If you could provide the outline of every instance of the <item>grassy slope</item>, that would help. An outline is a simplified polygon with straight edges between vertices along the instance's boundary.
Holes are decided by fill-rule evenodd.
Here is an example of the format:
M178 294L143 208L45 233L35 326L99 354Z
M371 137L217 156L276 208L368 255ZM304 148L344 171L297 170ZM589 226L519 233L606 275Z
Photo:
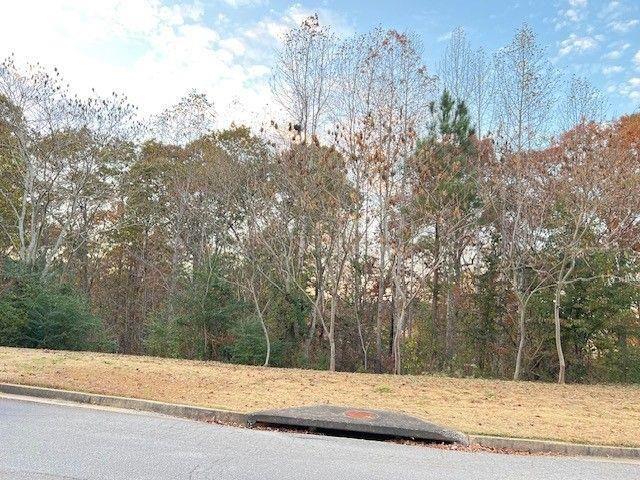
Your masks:
M327 403L402 411L470 433L560 440L574 442L633 446L640 447L640 387L609 385L565 385L424 376L400 376L327 372L242 366L217 363L92 353L57 352L0 347L0 382L18 383L213 407L245 412L262 409L318 403Z

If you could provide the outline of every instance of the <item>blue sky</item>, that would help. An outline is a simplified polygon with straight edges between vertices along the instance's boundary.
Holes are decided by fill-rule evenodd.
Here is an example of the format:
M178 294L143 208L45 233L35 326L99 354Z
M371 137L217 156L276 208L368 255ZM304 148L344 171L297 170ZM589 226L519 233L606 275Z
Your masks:
M323 23L328 24L340 35L345 36L380 26L410 31L420 36L424 44L424 61L433 70L451 31L460 25L465 29L473 46L493 51L508 43L517 27L526 21L534 28L549 57L568 79L574 73L586 77L606 94L610 105L610 116L636 111L640 106L640 0L477 1L453 0L375 2L360 0L345 1L293 2L278 0L201 0L181 2L170 0L22 0L3 5L3 27L0 31L0 57L14 52L20 61L39 61L47 67L58 66L68 80L81 92L93 87L104 94L114 89L123 92L146 112L153 112L174 101L190 88L206 91L216 103L221 123L246 122L269 113L273 108L268 83L273 52L284 32L307 15L317 11Z

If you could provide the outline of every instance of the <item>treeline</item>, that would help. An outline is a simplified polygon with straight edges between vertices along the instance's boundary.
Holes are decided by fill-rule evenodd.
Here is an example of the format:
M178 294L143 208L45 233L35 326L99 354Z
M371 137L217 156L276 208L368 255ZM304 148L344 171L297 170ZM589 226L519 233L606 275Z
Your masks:
M0 250L4 256L0 288L0 344L44 348L91 349L269 365L396 373L444 372L454 375L569 381L640 381L640 114L604 122L604 98L582 78L561 81L529 27L523 26L508 45L491 56L471 48L461 28L455 31L433 75L422 63L419 39L401 32L380 30L345 40L337 39L312 16L286 36L273 67L273 93L283 109L282 119L267 119L259 132L239 125L216 131L214 105L205 95L193 92L155 118L139 122L136 110L119 96L75 98L56 71L52 76L39 67L20 68L12 57L0 65Z

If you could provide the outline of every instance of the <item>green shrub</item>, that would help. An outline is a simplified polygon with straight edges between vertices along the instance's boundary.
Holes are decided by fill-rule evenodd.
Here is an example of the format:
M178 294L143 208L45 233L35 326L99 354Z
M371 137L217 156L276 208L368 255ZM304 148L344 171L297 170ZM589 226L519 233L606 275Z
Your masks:
M5 287L0 297L0 344L8 346L73 350L114 350L114 344L108 337L100 319L91 313L87 301L82 294L75 291L69 286L59 282L55 277L41 279L37 273L32 273L16 262L5 261L2 277L2 282Z
M235 291L227 280L224 259L216 257L195 270L190 277L181 279L180 288L176 294L169 298L167 303L152 315L152 320L148 325L145 343L145 353L158 356L187 358L205 360L226 360L224 352L232 340L230 330L238 319L246 315L245 306L241 300L236 297Z
M180 340L181 333L175 320L154 317L149 325L146 337L144 343L145 353L149 355L162 357L181 358Z
M232 342L224 349L224 353L228 360L234 363L253 365L260 365L264 364L266 352L266 340L261 326L259 320L254 317L247 317L249 318L239 319L230 331ZM283 346L281 342L276 339L270 338L271 344L270 365L275 366L281 366L283 363Z
M21 343L27 327L28 320L24 311L17 308L13 305L9 298L2 298L0 301L0 345L17 346Z

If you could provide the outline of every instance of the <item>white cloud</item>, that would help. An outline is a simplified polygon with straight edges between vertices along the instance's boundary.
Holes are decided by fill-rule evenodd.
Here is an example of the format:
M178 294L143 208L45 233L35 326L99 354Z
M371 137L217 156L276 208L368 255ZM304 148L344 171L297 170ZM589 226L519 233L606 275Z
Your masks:
M290 23L269 18L261 19L256 25L246 29L243 33L245 37L256 40L260 39L264 42L273 44L281 41L288 30L297 24L293 23Z
M254 39L260 39L262 43L272 44L276 44L282 40L286 32L291 28L300 26L303 21L309 17L317 13L319 17L319 22L321 26L330 26L331 30L339 36L344 37L354 34L354 28L346 22L344 18L325 8L308 9L297 3L287 8L280 16L274 16L273 12L243 32L244 36Z
M170 0L59 0L55 2L38 0L23 0L2 6L2 26L0 30L0 59L14 52L19 62L39 62L47 68L58 67L73 89L81 94L87 94L94 87L99 94L108 95L114 90L123 93L147 115L175 102L189 90L194 89L207 93L215 105L220 126L226 126L232 121L255 126L274 117L278 113L269 86L273 51L286 31L314 12L295 3L281 12L272 10L263 18L240 29L225 15L216 11L205 11L207 3L200 0L185 0L186 4L169 4ZM354 29L341 17L325 7L318 10L322 25L330 25L338 35L350 35ZM230 0L234 7L259 3L264 0Z
M571 22L575 23L580 21L584 18L586 14L587 0L569 0L569 8L565 10L560 10L559 14L567 19ZM563 22L560 20L557 26Z
M3 7L3 26L0 30L0 59L14 52L21 62L39 62L47 68L58 67L65 78L78 93L86 94L94 87L99 94L107 95L113 90L125 93L132 103L139 105L143 115L155 112L175 101L191 88L206 92L215 103L220 125L225 126L233 120L255 125L256 119L267 116L264 112L270 108L271 95L268 83L270 51L264 49L261 38L252 40L236 35L229 35L205 23L203 10L199 1L188 5L165 5L159 0L102 0L98 2L87 2L83 0L61 0L57 2L41 2L37 0L22 0Z
M586 17L588 0L568 0L567 8L560 8L553 20L553 23L556 30L559 30L568 25L582 21Z
M452 31L447 32L437 37L437 42L444 42L450 40L452 36Z
M640 104L640 77L631 77L626 83L619 85L617 91L620 95L624 96L637 103Z
M249 6L257 6L266 3L266 0L223 0L225 4L235 8Z
M616 60L620 58L622 56L622 52L619 50L613 50L602 56L605 59L612 60Z
M638 25L640 21L636 19L633 19L625 21L613 21L608 24L613 30L619 33L625 33L629 31Z
M613 19L619 17L621 14L621 3L618 1L611 1L601 9L598 15L600 18L604 18Z
M601 57L610 60L616 60L622 57L623 53L629 48L632 47L630 43L615 42L608 45L608 48L612 49Z
M239 56L245 53L246 49L245 45L240 39L236 38L230 38L226 39L222 39L219 43L222 47L231 52L235 55Z
M616 65L612 66L603 67L601 72L605 75L610 75L624 71L623 67Z
M611 23L615 21L625 21L624 15L629 13L627 6L618 1L614 1L606 4L602 6L598 12L598 17L605 25Z
M558 54L561 57L573 53L580 54L593 49L598 45L598 37L585 36L581 37L573 33L566 39L561 42Z
M640 50L638 50L635 55L634 54L633 60L637 67L640 68Z
M567 9L564 13L564 14L569 20L573 22L577 22L581 19L581 15L579 11L575 9Z

